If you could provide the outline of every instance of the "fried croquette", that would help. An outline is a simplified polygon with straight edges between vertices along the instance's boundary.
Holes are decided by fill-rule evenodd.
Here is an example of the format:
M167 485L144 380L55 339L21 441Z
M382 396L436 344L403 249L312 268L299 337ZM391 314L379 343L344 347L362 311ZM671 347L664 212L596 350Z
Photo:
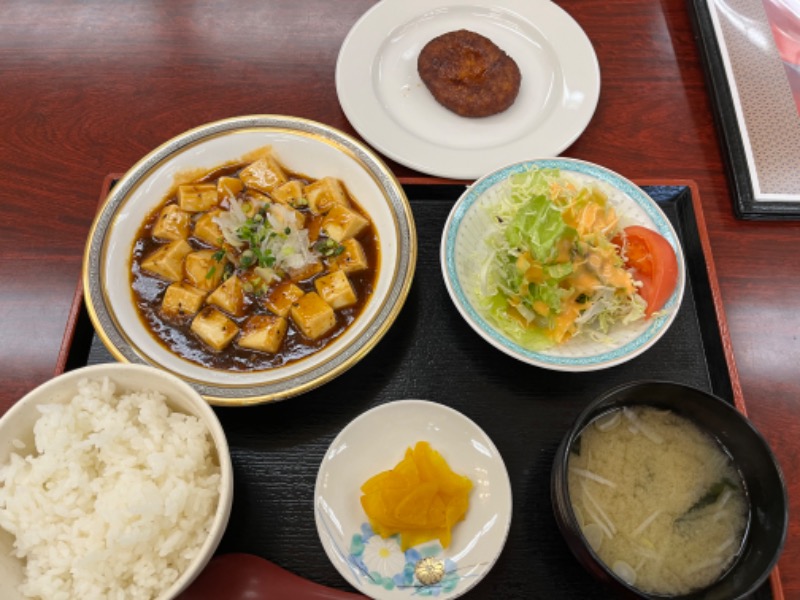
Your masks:
M446 33L431 40L423 48L418 58L417 65L420 77L437 101L450 110L464 117L485 117L505 111L513 104L519 92L521 81L521 74L516 62L488 38L469 30L459 30Z

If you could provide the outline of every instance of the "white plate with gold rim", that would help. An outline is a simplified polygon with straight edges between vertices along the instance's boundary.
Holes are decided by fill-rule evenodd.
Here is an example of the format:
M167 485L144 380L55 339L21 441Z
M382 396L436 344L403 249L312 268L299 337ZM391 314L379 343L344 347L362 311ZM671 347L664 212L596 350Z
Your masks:
M281 115L254 115L227 119L198 127L169 140L136 163L114 186L95 219L87 244L82 268L86 306L98 336L118 361L156 365L188 381L214 405L245 405L283 399L315 388L352 367L375 345L393 323L408 294L416 264L416 232L410 206L401 185L382 161L367 147L342 132L313 121ZM142 322L131 293L131 256L136 234L150 212L160 205L181 174L214 169L270 145L285 167L313 178L332 176L340 178L373 222L379 238L381 260L372 295L359 316L338 338L312 355L281 367L256 371L231 371L207 368L182 358L162 345Z

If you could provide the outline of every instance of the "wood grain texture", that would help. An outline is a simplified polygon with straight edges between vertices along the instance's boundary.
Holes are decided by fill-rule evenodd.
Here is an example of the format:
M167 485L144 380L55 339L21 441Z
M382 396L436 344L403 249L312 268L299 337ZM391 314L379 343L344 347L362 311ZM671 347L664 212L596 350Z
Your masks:
M276 0L257 3L244 0L170 2L5 0L0 15L0 222L0 365L0 413L31 388L49 378L55 368L100 184L107 172L127 170L146 152L186 129L220 118L253 113L282 113L315 119L355 135L335 99L334 72L338 48L354 22L373 4L372 0L281 2ZM800 597L800 402L800 261L788 258L800 239L800 223L764 223L736 221L702 68L684 0L610 0L606 2L558 1L586 30L597 51L603 80L599 105L589 128L563 155L598 162L632 179L691 179L698 183L744 398L751 418L771 443L786 473L793 516L787 544L780 566L786 598ZM399 175L420 175L389 161Z

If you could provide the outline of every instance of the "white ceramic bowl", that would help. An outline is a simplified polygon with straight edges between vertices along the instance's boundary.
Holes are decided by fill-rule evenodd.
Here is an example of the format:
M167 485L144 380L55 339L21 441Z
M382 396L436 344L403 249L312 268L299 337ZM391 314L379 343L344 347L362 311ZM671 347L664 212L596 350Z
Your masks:
M68 402L76 393L78 382L83 378L96 379L108 378L116 384L116 393L146 389L159 391L167 397L172 410L195 416L207 426L216 449L221 475L219 500L209 534L196 556L171 587L159 596L159 600L167 600L175 597L196 578L213 555L222 537L228 522L233 498L233 476L229 450L225 434L212 408L193 388L175 376L151 366L111 363L82 368L60 375L29 392L0 418L0 465L8 463L11 453L22 454L26 453L15 445L15 440L21 441L29 448L33 448L33 425L40 416L38 405ZM12 555L13 537L7 531L0 529L0 598L7 600L23 600L18 588L23 579L24 562Z
M554 370L569 371L589 371L611 367L625 362L643 353L662 337L676 317L685 289L685 263L679 239L669 220L653 199L632 182L616 173L598 165L573 158L539 159L516 163L494 171L478 180L466 190L454 206L445 225L441 242L441 266L446 286L455 306L471 327L489 343L506 354L529 364ZM586 336L577 336L560 345L540 351L530 350L513 341L490 324L480 310L476 292L480 287L481 267L489 251L484 239L492 218L486 208L507 192L509 176L534 168L556 168L581 185L596 185L605 193L617 212L621 226L640 225L656 231L670 243L676 254L678 265L678 279L673 293L659 312L649 319L626 325L616 325L609 333L608 340L596 341Z
M223 120L193 129L163 144L144 157L115 185L98 214L91 231L84 258L83 279L87 309L99 337L117 360L159 366L190 382L211 404L244 405L286 398L317 387L351 367L373 347L393 323L408 294L416 262L416 234L411 210L402 187L384 163L367 147L339 131L316 122L287 116L255 115ZM378 233L381 257L374 293L355 322L338 338L313 355L279 368L259 371L235 372L206 368L179 357L160 343L143 324L135 307L130 286L131 252L137 232L147 215L163 201L178 174L213 169L270 145L281 162L291 170L315 178L330 176L339 178L370 217Z

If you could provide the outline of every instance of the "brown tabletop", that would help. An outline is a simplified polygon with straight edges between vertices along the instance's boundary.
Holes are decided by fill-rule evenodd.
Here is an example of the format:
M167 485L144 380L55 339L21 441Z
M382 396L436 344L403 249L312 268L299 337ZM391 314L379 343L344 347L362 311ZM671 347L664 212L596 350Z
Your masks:
M0 361L0 415L26 392L53 375L79 275L83 250L103 180L109 172L123 172L154 147L191 127L230 116L263 113L294 115L320 121L357 136L339 106L333 80L338 49L351 26L374 3L370 0L279 2L249 2L244 0L164 2L6 0L0 13ZM800 224L736 221L701 64L685 0L611 0L607 2L558 1L583 27L595 46L603 78L598 108L587 130L563 155L597 162L635 180L694 180L700 193L747 412L774 448L786 475L793 517L779 572L785 598L800 598L800 484L800 262L793 257L793 243L800 242ZM388 161L399 176L425 176Z

